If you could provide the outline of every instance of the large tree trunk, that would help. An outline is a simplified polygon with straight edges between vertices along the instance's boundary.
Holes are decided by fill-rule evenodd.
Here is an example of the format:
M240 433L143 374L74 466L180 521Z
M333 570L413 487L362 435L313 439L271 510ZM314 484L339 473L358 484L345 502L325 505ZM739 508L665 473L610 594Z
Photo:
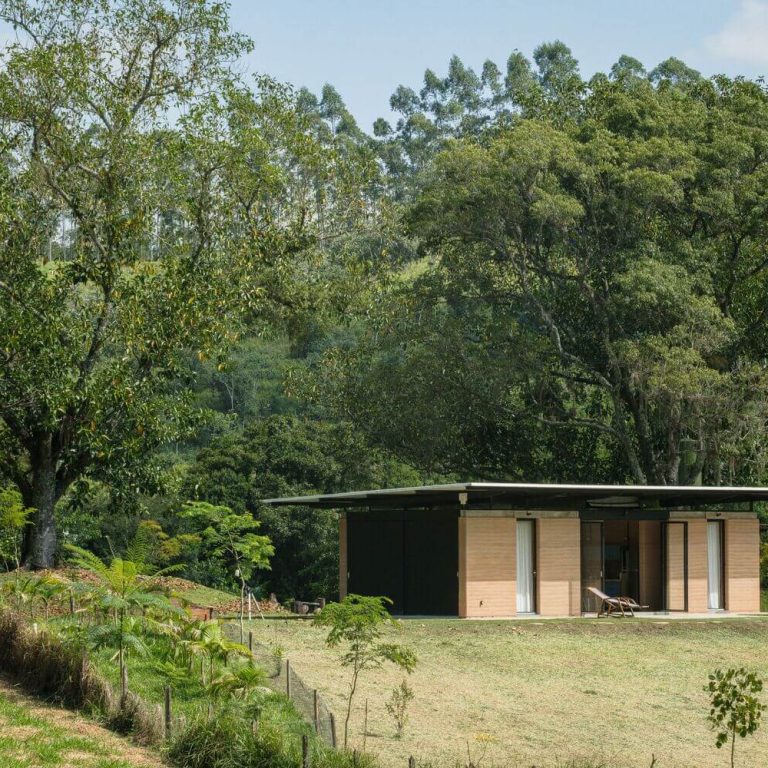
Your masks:
M32 505L35 510L28 547L25 556L25 564L34 569L53 568L57 542L57 538L54 515L54 509L57 499L56 460L53 449L53 439L51 434L43 434L40 438L31 457L32 469L31 498Z

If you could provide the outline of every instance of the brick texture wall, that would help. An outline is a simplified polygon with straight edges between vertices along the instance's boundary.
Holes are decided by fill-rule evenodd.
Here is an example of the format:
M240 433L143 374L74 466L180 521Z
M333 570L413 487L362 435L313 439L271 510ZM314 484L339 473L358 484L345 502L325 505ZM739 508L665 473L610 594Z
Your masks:
M538 520L536 536L538 585L537 604L537 612L543 615L581 615L580 520L571 518L563 519L543 518Z
M494 518L460 517L459 525L459 616L466 617L510 616L516 614L516 519L502 517Z
M728 611L755 612L760 611L759 560L759 521L755 519L725 519L725 568L726 582L725 606Z

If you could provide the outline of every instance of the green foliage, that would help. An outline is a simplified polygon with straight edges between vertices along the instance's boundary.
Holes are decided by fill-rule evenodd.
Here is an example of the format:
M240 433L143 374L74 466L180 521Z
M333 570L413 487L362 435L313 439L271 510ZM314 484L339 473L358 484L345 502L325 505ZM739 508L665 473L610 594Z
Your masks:
M269 569L269 558L275 553L268 537L253 533L260 527L260 523L248 514L237 514L228 507L201 501L191 501L183 505L179 516L193 520L206 555L224 560L234 576L244 581L248 581L256 569Z
M754 673L742 668L736 669L730 668L724 671L719 669L709 676L709 682L704 689L710 695L710 709L708 720L716 733L716 745L718 749L731 740L731 766L734 767L734 758L736 737L745 738L755 732L759 727L763 711L766 709L757 696L763 689L763 681Z
M261 522L261 532L269 537L276 551L271 571L264 574L264 588L283 597L311 597L335 594L338 587L338 527L336 515L333 511L296 508L270 508L260 503L262 499L278 496L340 491L358 487L406 486L420 483L422 476L387 452L374 448L349 424L283 414L253 422L242 431L223 435L201 450L188 472L182 491L189 498L202 499L214 505L226 505L236 513L251 515ZM211 560L189 560L186 575L202 581L211 574ZM181 520L170 518L164 524L169 532L193 532L180 526Z
M374 440L428 470L459 471L471 477L631 481L642 483L759 483L765 467L765 340L756 319L768 311L763 243L768 236L765 187L768 168L762 149L768 138L761 115L768 114L768 96L757 83L720 78L707 82L669 61L650 80L620 71L614 79L598 75L584 91L567 48L554 43L537 51L539 107L525 106L510 124L501 119L476 135L464 133L433 156L405 218L424 258L424 269L390 282L371 298L369 318L356 344L331 349L301 394L329 404Z
M22 536L33 510L24 506L23 499L20 492L13 487L0 488L0 559L5 570L9 570L20 567Z
M403 734L409 718L408 711L409 704L413 700L414 696L413 690L408 684L407 680L404 679L399 686L393 689L390 698L385 704L386 710L395 722L396 732L397 738L401 738Z
M352 668L344 730L344 748L347 746L348 728L359 675L366 670L379 669L385 662L389 662L409 673L415 668L417 658L413 650L398 644L379 641L386 626L398 628L400 623L391 616L385 607L392 602L387 598L349 594L340 602L327 604L314 619L315 625L329 629L325 644L330 648L342 647L341 664Z

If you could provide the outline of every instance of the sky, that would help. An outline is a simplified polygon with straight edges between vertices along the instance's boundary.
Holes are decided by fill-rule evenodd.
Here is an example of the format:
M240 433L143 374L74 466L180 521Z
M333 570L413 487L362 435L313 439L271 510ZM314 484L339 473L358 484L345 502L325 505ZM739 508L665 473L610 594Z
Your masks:
M721 73L755 78L768 73L768 0L230 0L232 27L255 40L255 50L242 64L244 72L265 72L278 79L319 93L325 82L333 84L362 128L369 130L377 116L390 117L389 97L400 83L419 89L427 67L444 77L450 56L456 54L479 73L486 58L495 61L503 70L508 54L517 49L530 58L538 43L559 39L566 43L578 59L583 77L607 70L624 53L634 56L649 68L674 55L708 76Z

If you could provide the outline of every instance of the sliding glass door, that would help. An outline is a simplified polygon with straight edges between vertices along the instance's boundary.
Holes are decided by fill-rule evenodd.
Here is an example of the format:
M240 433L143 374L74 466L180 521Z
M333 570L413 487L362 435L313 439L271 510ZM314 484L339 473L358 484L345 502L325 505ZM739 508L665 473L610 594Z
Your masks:
M603 587L604 550L603 545L603 522L581 521L581 568L582 612L597 612L600 601L588 588L592 587L602 591Z

